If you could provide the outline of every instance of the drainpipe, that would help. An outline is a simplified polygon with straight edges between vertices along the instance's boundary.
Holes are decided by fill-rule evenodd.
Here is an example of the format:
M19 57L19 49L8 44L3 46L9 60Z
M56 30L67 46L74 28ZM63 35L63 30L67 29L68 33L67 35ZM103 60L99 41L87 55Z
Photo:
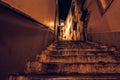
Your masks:
M54 37L55 35L54 39L55 37L55 41L57 41L57 34L58 36L57 31L58 19L58 12L59 14L58 9L58 0L56 0L56 4L55 15L54 28Z

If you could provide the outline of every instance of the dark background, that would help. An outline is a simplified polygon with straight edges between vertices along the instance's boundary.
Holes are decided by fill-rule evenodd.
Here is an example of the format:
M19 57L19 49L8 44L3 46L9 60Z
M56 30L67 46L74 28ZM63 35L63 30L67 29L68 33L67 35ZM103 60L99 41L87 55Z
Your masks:
M59 6L59 18L63 20L65 20L69 11L69 9L71 4L71 0L58 0Z

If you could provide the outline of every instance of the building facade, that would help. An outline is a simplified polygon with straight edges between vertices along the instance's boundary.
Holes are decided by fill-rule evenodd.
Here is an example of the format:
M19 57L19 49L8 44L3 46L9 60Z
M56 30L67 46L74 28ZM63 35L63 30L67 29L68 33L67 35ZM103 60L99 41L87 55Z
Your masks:
M88 40L102 43L104 44L111 45L119 47L120 43L120 37L119 39L120 33L120 26L119 28L120 22L120 18L119 14L120 14L119 8L120 10L119 4L120 6L120 1L118 0L72 0L71 6L67 17L65 23L66 24L65 27L64 40Z

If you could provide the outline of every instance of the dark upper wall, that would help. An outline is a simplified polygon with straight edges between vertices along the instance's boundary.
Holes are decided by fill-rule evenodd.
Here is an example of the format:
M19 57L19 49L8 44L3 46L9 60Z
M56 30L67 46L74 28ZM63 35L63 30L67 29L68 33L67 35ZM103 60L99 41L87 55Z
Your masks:
M90 19L88 25L88 27L89 39L95 41L110 45L114 45L115 46L120 47L120 36L119 38L120 34L120 10L119 12L120 6L119 7L120 3L120 0L114 0L113 2L104 15L101 15L99 10L98 5L96 0L86 0L85 8L86 6L89 9L90 13Z
M35 58L36 54L40 53L43 50L54 40L54 35L52 31L44 26L33 21L27 18L26 17L16 13L8 8L4 7L5 6L0 5L0 78L1 80L5 80L5 78L9 72L23 72L25 68L26 64L25 66L27 60L30 60Z

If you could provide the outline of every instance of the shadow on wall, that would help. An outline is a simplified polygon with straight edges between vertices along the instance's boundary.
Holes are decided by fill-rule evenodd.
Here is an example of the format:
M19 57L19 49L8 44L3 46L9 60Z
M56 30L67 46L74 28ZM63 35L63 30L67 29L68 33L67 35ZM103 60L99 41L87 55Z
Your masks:
M97 42L111 46L113 46L119 49L120 51L120 39L119 35L120 37L120 32L107 32L105 33L90 33L89 36L88 36L90 41L94 41Z
M120 15L119 17L120 12L120 8L119 4L120 6L120 1L118 0L114 0L110 6L105 13L101 15L101 13L99 9L99 4L98 6L97 1L91 0L86 0L86 5L84 6L88 7L88 10L91 11L90 18L88 25L87 32L88 30L88 39L92 41L98 42L109 45L110 46L114 46L118 47L119 50L120 48L120 36L119 38L120 34Z
M0 79L2 80L6 80L8 74L12 72L12 73L17 72L23 72L25 68L27 60L34 60L34 59L37 53L38 54L47 47L50 43L54 41L54 36L53 32L49 29L44 27L44 26L37 23L33 22L28 19L25 18L20 15L15 13L7 8L0 5L0 11L1 9L0 16L0 56Z

